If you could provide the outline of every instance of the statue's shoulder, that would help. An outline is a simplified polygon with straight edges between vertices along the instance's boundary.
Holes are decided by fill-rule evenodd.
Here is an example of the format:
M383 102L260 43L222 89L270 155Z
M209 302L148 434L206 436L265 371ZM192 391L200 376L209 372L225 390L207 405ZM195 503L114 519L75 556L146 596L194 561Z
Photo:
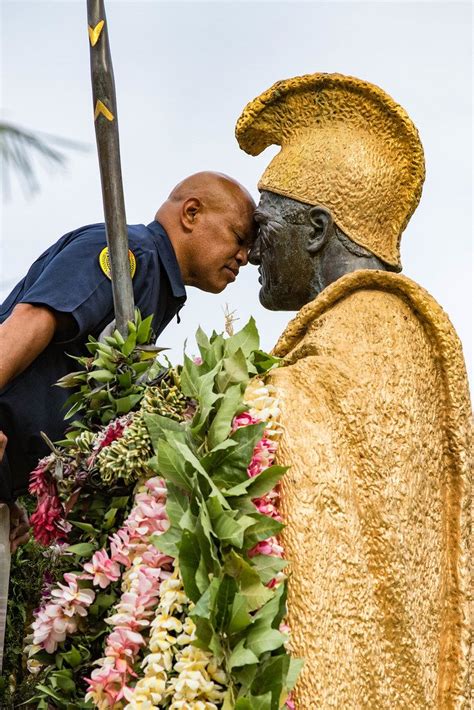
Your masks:
M402 350L411 344L425 342L445 359L449 359L454 365L464 371L464 363L460 341L447 315L433 297L417 283L400 274L373 270L361 270L346 275L329 286L315 299L301 309L282 334L273 350L276 355L294 360L302 356L328 348L348 352L352 349L356 351L368 345L382 353Z
M348 391L359 390L370 400L371 394L381 390L391 392L395 400L409 400L414 389L423 390L419 400L426 403L428 396L444 404L451 430L457 432L464 443L470 420L470 401L467 377L461 343L447 315L433 297L424 289L406 277L393 273L373 271L358 271L343 277L329 286L313 301L305 306L289 324L280 338L274 351L288 366L288 379L300 377L301 382L316 381L337 394L337 399L345 397Z

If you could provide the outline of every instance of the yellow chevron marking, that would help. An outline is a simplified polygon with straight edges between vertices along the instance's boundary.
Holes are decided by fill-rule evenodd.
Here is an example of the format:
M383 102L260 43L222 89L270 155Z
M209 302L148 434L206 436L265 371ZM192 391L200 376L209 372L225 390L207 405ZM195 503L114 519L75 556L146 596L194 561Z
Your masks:
M101 100L97 100L95 110L94 116L94 120L96 120L101 113L108 121L114 121L114 116Z
M88 32L91 45L93 48L97 43L98 41L105 22L106 21L102 20L93 28L88 25Z

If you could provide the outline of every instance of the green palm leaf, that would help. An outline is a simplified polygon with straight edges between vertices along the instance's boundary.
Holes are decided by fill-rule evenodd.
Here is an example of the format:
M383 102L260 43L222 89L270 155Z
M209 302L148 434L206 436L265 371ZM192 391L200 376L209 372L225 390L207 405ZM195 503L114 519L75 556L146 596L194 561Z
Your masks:
M5 186L5 192L9 195L11 175L15 174L25 192L30 193L39 190L39 183L37 175L39 165L47 169L56 169L64 167L67 161L65 150L89 150L85 144L55 136L33 132L5 122L0 122L0 158L2 166L2 182Z

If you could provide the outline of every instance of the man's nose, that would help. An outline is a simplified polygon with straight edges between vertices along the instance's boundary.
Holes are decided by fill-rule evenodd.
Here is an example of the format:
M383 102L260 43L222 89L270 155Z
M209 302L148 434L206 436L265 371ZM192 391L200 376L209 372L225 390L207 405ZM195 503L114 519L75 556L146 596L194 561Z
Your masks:
M249 250L245 247L241 247L236 256L236 259L240 267L241 266L246 266L248 262L248 260Z
M248 261L253 265L259 266L261 262L260 255L260 238L259 233L255 240L248 253Z

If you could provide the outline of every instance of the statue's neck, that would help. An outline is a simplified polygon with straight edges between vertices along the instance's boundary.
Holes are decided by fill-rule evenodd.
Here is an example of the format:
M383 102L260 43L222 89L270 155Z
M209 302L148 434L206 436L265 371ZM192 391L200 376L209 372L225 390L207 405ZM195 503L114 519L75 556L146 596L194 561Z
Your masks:
M319 255L319 279L321 290L346 274L354 271L363 269L382 270L386 271L390 269L381 260L374 256L359 256L352 253L336 238L329 240Z

